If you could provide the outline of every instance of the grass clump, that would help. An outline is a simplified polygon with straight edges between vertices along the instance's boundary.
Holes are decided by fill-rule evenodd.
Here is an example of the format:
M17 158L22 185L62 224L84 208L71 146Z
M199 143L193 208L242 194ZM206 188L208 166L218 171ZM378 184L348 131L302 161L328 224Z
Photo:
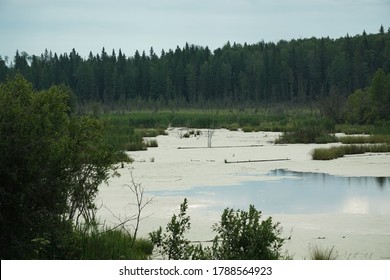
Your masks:
M370 134L373 132L374 128L374 126L372 125L367 125L347 124L336 124L335 127L335 131L339 133L344 133L348 135L355 134Z
M148 147L158 147L158 143L156 139L152 139L148 140L145 140L144 142L147 148Z
M390 143L390 135L371 135L369 136L362 135L358 136L349 136L339 137L338 139L341 143L346 144L365 144L384 143Z
M322 249L317 246L315 246L310 248L310 258L313 260L334 260L337 258L337 254L334 249L335 247L333 246L332 248L328 249Z
M149 240L143 239L138 239L133 243L132 236L125 232L118 230L111 230L109 229L102 231L95 229L92 230L78 229L76 231L75 246L79 251L78 259L91 260L106 260L111 259L115 260L124 259L136 259L140 260L149 258L153 250L153 245Z
M327 160L336 159L344 156L345 155L362 154L370 152L371 153L381 153L390 152L390 144L380 144L378 145L348 145L326 148L318 148L313 150L312 155L312 160Z
M341 148L343 147L332 147L328 148L318 148L313 150L312 155L312 159L315 160L330 160L345 156L344 155L344 150Z

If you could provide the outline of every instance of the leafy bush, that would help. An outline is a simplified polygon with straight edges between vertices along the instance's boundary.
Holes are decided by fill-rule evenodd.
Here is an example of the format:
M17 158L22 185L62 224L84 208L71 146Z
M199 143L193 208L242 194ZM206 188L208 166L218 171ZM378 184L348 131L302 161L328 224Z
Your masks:
M150 233L151 240L155 245L162 256L171 259L218 259L222 260L227 259L278 259L282 257L280 251L285 239L280 237L281 229L279 223L273 224L271 217L261 221L261 213L251 204L248 212L226 208L222 214L220 223L214 225L213 230L217 233L213 241L212 248L208 247L204 248L199 244L195 246L189 240L185 238L185 234L190 230L190 218L187 214L187 200L186 198L180 208L180 213L178 216L174 215L166 227L166 232L163 233L161 226L157 231Z
M0 259L58 258L62 257L73 236L72 223L81 217L87 222L94 218L96 207L94 203L99 185L107 180L114 169L114 164L118 156L102 135L105 127L102 122L94 118L73 116L68 105L70 93L68 88L61 86L54 86L45 91L36 92L22 76L18 75L0 86L0 176L1 180L0 193L1 216Z
M150 238L152 242L158 249L159 253L163 256L173 260L188 259L193 258L192 253L194 250L194 246L190 245L190 241L185 238L185 234L189 231L191 226L190 222L190 218L187 214L188 205L187 204L187 199L184 199L184 201L180 206L180 213L177 215L173 215L170 222L167 224L165 233L164 234L161 227L156 231L149 234Z
M240 210L236 211L228 208L224 210L219 224L215 225L214 230L217 234L214 239L212 250L212 259L234 260L263 259L273 260L281 258L281 248L285 240L280 237L281 229L279 223L273 224L271 217L261 221L261 213L251 204L248 212Z

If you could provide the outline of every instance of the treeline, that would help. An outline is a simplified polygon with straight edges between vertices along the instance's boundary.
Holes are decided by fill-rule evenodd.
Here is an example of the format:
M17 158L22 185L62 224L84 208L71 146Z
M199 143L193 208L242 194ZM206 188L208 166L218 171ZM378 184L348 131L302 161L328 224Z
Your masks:
M109 53L103 48L100 54L91 54L86 58L81 57L74 48L70 53L59 54L46 51L39 56L17 51L12 63L8 63L0 57L0 83L8 76L13 76L18 72L31 82L36 90L48 89L51 85L64 84L70 87L81 104L102 103L106 105L126 106L130 109L137 104L151 104L158 107L169 107L192 106L227 107L286 102L303 103L312 102L331 95L346 97L358 89L364 89L369 85L375 72L380 68L386 73L390 73L390 29L386 33L382 25L377 34L348 35L339 39L321 38L313 38L265 43L261 42L250 45L232 44L228 43L212 52L209 48L186 44L183 48L178 47L174 50L162 51L159 57L151 47L149 54L137 52L132 56L128 57L121 51Z

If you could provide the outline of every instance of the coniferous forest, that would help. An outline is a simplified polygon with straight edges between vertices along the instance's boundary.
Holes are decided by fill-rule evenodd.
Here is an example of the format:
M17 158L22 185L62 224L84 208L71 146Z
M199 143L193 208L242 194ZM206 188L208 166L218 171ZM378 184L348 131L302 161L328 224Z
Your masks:
M385 31L382 25L377 34L347 35L339 39L321 38L295 39L290 41L268 42L260 42L252 45L227 42L224 46L213 51L206 47L187 44L183 47L163 51L158 55L152 47L148 53L136 51L133 56L127 56L121 49L109 51L104 49L98 54L89 53L89 57L81 57L75 49L68 53L59 54L46 50L42 55L31 55L17 50L12 62L0 57L0 82L4 82L7 76L12 77L19 73L32 83L36 90L48 89L52 85L64 84L70 88L77 98L79 104L101 103L113 109L120 108L127 110L149 108L153 109L191 107L196 108L214 108L249 107L263 104L280 103L306 104L318 101L325 97L335 95L345 99L357 89L364 89L369 86L375 72L380 68L386 73L390 73L390 30Z

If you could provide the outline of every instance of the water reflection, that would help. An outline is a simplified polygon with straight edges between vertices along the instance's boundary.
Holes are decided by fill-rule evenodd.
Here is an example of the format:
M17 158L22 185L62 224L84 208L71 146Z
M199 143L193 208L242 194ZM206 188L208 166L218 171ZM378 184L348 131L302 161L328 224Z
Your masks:
M264 213L273 214L281 213L292 214L361 214L390 215L390 177L350 177L334 176L322 173L293 172L281 169L277 169L266 174L268 180L253 181L233 186L218 186L197 187L190 190L181 192L171 191L153 193L164 196L186 196L189 200L196 199L205 205L208 210L219 210L229 207L237 209L247 209L249 204L253 204Z

